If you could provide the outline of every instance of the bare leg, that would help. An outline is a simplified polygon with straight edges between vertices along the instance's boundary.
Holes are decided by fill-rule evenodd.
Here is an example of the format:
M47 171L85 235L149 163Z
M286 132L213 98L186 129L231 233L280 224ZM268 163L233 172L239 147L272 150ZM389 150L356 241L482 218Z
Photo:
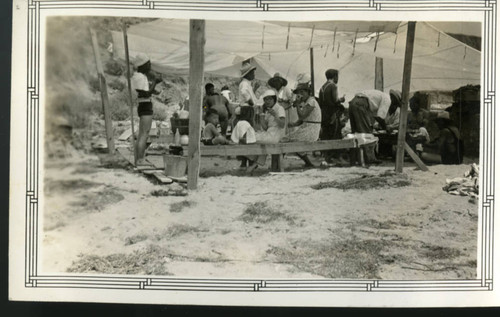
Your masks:
M145 116L141 116L140 119L139 124L138 139L136 145L137 161L138 165L140 163L144 163L144 159L146 147L147 138L148 138L152 123L152 117L151 115L147 115Z

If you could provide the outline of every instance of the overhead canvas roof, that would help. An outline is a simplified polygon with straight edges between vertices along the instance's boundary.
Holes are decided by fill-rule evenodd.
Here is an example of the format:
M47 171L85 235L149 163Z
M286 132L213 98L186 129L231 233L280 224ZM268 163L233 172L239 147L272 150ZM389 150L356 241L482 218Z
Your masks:
M279 72L287 78L290 86L294 86L298 73L310 73L309 48L314 47L315 85L317 91L325 80L324 71L329 68L340 69L339 92L349 98L357 92L374 87L375 56L384 58L384 90L401 89L406 38L406 23L394 22L325 21L311 22L214 21L206 20L205 72L235 77L239 77L241 64L245 60L251 58L253 64L257 66L256 77L263 80L270 78L275 72ZM466 84L480 84L480 52L449 36L427 23L419 21L416 28L411 86L410 91L425 90L452 90ZM165 73L187 74L189 69L189 20L161 19L150 22L131 26L128 32L131 59L140 52L147 53L151 58L153 69ZM123 39L121 32L113 32L114 50L118 57L124 58Z

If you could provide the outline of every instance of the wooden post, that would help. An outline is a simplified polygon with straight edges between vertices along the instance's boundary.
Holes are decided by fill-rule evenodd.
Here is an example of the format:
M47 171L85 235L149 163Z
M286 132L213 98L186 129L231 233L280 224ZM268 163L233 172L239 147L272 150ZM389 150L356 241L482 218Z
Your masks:
M375 89L380 91L384 91L384 87L383 68L383 58L376 57L375 62Z
M100 84L100 90L102 103L105 122L106 136L107 144L109 153L112 154L115 152L114 140L112 123L111 118L108 95L107 91L107 87L99 51L96 33L93 29L90 29L90 32L97 69L98 77Z
M314 51L312 47L310 49L310 67L311 83L311 87L313 97L315 95L314 78Z
M400 110L400 118L398 134L397 152L396 156L395 171L398 173L402 173L403 169L406 138L408 103L409 97L411 76L413 52L415 34L416 22L410 21L407 26L407 35L405 53L403 74L402 87L402 104Z
M123 32L124 42L125 56L127 75L128 93L129 97L130 109L131 131L132 133L131 138L131 142L132 150L134 154L134 165L138 164L137 163L137 153L135 149L135 142L134 119L134 107L132 95L131 80L130 76L129 55L128 42L127 29L126 25L123 25Z
M189 134L188 157L188 189L196 189L199 174L200 162L200 149L201 127L202 103L202 98L204 66L205 27L205 20L190 20L189 53L189 100L190 104L189 119Z

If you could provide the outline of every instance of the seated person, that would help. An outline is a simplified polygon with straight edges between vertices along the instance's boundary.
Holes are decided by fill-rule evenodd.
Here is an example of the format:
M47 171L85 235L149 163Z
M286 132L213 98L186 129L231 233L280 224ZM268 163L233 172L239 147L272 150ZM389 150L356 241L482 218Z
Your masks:
M236 118L237 122L232 132L231 137L231 144L249 144L256 143L256 136L255 131L253 127L254 123L255 109L250 106L241 106L235 110L237 116ZM246 170L252 172L256 167L257 169L256 161L259 160L259 156L236 156L241 162L239 169L242 170Z
M219 113L214 109L212 108L207 110L205 116L205 120L206 124L203 130L203 134L202 141L205 145L210 145L227 144L227 139L218 131L217 126L219 123Z
M284 136L285 130L286 113L283 107L277 103L277 96L275 90L267 90L263 95L263 99L264 103L263 108L263 113L260 113L261 120L260 121L262 130L257 132L256 136L257 142L262 143L278 143L283 136Z
M449 118L450 118L449 113L445 111L446 112L439 113L435 121L440 131L438 139L435 142L431 143L424 147L424 151L421 156L424 161L432 163L438 163L451 165L452 164L461 164L463 161L463 140L462 140L458 129Z
M221 133L226 136L226 132L228 125L228 120L230 111L229 106L229 101L223 96L216 93L214 85L211 83L205 84L206 95L203 102L203 105L206 110L205 111L209 109L213 109L217 110L221 127Z
M420 107L419 95L416 95L411 98L409 102L411 111L408 115L408 127L406 140L409 146L415 151L419 154L423 152L423 145L430 141L429 134L427 130L428 118L428 112Z

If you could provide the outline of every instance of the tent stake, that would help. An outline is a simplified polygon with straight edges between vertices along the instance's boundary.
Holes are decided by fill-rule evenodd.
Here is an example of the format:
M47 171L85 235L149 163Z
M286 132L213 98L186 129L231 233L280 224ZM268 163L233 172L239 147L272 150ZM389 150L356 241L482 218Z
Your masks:
M188 189L193 190L197 188L197 183L199 175L200 163L200 149L201 127L203 81L204 67L205 26L205 20L190 20L189 45L189 100L190 104L189 111L189 133L188 156Z
M125 54L126 66L127 76L128 92L130 107L131 133L132 131L131 138L131 144L134 155L134 166L137 162L137 153L135 149L135 142L134 119L134 106L133 102L131 85L130 70L129 52L128 45L127 29L126 25L121 26L123 30L124 44Z
M98 76L100 84L100 91L102 103L105 122L106 137L108 149L109 154L114 154L115 150L113 131L109 102L106 80L104 76L104 73L98 45L96 33L93 29L89 29L90 31L97 69Z
M406 139L407 121L408 103L410 90L410 86L412 66L413 53L415 34L416 22L410 20L407 27L407 36L405 52L402 85L402 104L400 108L400 118L398 134L397 153L396 157L395 170L398 173L403 173L404 155Z

